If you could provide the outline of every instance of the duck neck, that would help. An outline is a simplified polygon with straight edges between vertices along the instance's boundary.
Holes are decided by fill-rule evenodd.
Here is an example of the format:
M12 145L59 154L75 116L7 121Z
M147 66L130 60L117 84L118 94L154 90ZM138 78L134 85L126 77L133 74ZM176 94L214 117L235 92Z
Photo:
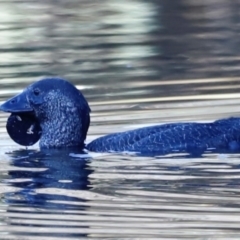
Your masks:
M62 114L58 114L60 115L54 117L54 119L48 119L40 123L42 129L42 133L40 141L40 147L43 148L60 148L73 147L78 146L83 148L84 146L84 142L86 135L86 133L84 137L84 127L82 122L78 115L74 114L73 114L69 116L68 117Z

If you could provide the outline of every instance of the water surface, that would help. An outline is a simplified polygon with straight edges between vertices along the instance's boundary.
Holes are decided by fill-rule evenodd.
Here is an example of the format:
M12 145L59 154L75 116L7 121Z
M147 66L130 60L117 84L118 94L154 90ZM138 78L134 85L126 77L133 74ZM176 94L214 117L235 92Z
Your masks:
M240 45L239 41L240 1L192 1L188 0L168 1L139 1L117 1L113 0L93 1L10 1L0 1L2 12L0 23L0 102L19 92L30 83L44 76L61 76L71 81L83 92L92 109L90 130L86 142L106 134L161 123L187 121L208 121L231 116L239 116L240 89L239 78L240 72L239 67ZM239 204L239 171L240 157L239 153L229 154L205 153L202 157L194 158L185 154L150 157L127 154L103 154L66 151L40 151L37 144L27 150L13 142L6 133L5 126L8 114L0 112L0 154L1 158L0 179L0 239L98 239L102 238L119 239L214 239L239 238L240 209Z

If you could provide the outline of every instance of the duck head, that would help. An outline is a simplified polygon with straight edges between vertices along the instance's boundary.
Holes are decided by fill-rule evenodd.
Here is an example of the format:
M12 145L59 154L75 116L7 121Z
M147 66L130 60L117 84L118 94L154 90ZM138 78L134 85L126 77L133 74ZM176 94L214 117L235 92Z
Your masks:
M50 148L73 147L77 146L84 147L84 143L90 122L90 109L86 100L80 91L73 85L64 79L54 77L40 80L30 85L21 93L8 100L0 106L0 110L12 113L8 119L7 128L9 134L13 140L22 145L32 145L40 139L40 148ZM31 139L26 140L26 136ZM20 134L20 129L22 130Z

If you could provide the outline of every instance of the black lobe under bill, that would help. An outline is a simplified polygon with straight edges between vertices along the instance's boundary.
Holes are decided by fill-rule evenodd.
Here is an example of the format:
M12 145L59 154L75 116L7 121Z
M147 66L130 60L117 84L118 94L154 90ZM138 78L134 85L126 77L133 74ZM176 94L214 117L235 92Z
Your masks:
M33 113L29 112L25 112L23 113L12 113L9 117L7 121L6 128L9 135L12 139L14 141L19 144L23 146L30 146L38 142L41 136L41 128L39 123Z

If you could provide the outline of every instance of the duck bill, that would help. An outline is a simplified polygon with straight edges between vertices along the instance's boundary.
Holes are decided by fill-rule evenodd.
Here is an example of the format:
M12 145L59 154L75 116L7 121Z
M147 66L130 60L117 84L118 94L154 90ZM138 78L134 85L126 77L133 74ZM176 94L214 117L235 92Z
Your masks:
M29 112L33 111L33 110L29 104L29 102L28 102L26 93L25 91L9 99L1 105L0 106L0 110L6 112L14 113Z

